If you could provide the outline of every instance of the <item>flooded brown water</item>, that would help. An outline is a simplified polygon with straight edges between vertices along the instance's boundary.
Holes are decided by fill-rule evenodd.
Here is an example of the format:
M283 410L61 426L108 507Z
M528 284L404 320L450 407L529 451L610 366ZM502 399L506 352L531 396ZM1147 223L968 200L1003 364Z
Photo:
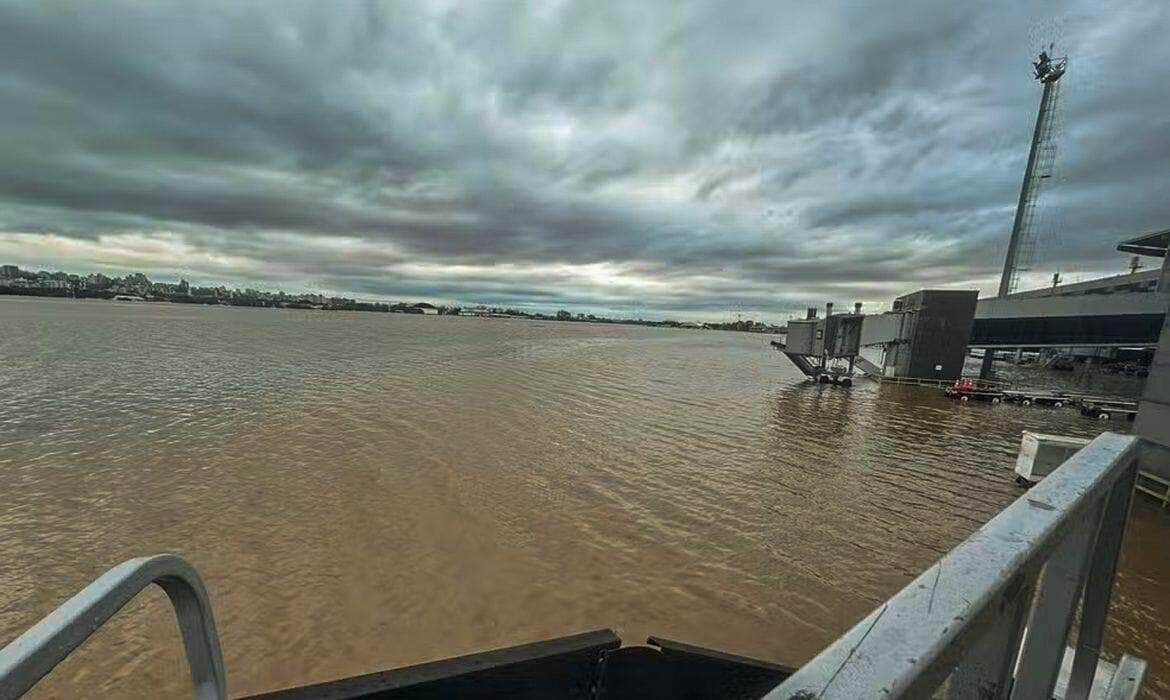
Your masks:
M133 556L168 551L187 557L203 573L213 600L233 696L308 683L601 627L612 627L631 643L652 633L794 666L803 662L1019 495L1010 472L1022 429L1090 436L1104 428L1072 411L949 402L933 390L860 382L850 390L807 384L760 335L561 323L0 298L0 643L7 642L111 565ZM39 697L176 695L186 691L186 669L176 629L161 593L151 592L130 606L38 687ZM1143 501L1133 511L1107 643L1109 653L1128 651L1151 660L1150 697L1170 697L1170 586L1169 517Z

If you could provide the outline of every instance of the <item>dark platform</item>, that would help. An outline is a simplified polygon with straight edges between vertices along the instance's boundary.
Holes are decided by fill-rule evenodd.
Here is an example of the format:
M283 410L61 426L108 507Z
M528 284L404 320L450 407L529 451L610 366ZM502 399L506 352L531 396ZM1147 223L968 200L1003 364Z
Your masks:
M440 698L687 698L759 698L793 673L793 669L651 636L644 645L622 647L618 635L607 629L313 685L254 696L252 700L287 700L306 698L380 698L398 700Z
M1131 314L1112 316L1041 317L1017 318L982 318L974 321L969 343L970 347L1016 347L1121 345L1148 346L1156 344L1165 318L1165 314Z

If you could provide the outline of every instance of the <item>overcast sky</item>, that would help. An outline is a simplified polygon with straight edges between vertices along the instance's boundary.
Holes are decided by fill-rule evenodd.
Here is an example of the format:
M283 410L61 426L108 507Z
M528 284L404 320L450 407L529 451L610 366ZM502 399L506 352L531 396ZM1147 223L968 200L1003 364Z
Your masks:
M1005 249L1040 94L1028 61L1051 40L1071 59L1063 87L1056 172L1042 195L1035 281L1061 270L1068 280L1124 270L1117 239L1170 225L1170 11L1163 0L1111 3L928 2L535 2L526 5L494 2L37 2L0 0L0 263L83 272L143 271L153 277L384 298L589 310L627 315L722 318L734 313L775 320L811 303L881 302L925 286L994 290Z

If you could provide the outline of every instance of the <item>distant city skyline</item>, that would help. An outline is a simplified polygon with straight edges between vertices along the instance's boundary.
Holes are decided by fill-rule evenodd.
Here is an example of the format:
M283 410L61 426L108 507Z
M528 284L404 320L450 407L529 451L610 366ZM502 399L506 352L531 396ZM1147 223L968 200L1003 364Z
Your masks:
M204 296L213 297L249 296L262 300L307 300L320 303L327 301L384 304L384 300L360 300L340 295L301 290L259 289L223 284L192 283L184 277L176 281L153 279L140 271L100 272L74 272L62 270L26 269L14 264L0 264L0 294L4 289L51 290L69 290L74 292L99 291L115 294ZM410 305L433 306L428 302L412 301ZM407 303L400 300L394 300L399 306Z
M100 5L0 2L0 130L0 260L53 269L140 270L152 277L199 279L235 287L298 289L367 300L424 299L643 317L727 318L739 313L777 321L827 301L875 307L922 287L994 290L1006 248L1039 97L1030 62L1051 41L1070 64L1062 84L1055 170L1040 199L1036 262L1024 286L1045 286L1057 270L1066 280L1124 271L1114 241L1170 225L1164 163L1170 161L1170 17L1162 1L1136 0L1119 7L1082 0L1051 4L903 2L888 8L859 3L666 2L517 5L489 3L151 3L111 0Z
M768 333L780 331L778 327L751 319L738 318L734 321L707 320L704 324L686 320L601 315L582 312L573 313L563 309L538 309L493 306L481 303L433 304L429 301L374 301L311 292L245 288L216 285L193 284L183 277L177 283L152 280L141 271L112 275L98 272L74 273L59 270L23 269L18 265L0 264L0 295L88 298L123 300L162 301L239 306L387 312L447 315L510 317L568 321L590 321L760 332Z

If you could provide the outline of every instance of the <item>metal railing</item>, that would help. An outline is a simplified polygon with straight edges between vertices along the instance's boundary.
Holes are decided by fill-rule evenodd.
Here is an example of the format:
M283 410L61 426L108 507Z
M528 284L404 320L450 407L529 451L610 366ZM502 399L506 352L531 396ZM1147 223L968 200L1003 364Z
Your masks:
M788 700L819 698L925 698L945 688L948 698L1052 699L1072 623L1081 602L1080 626L1065 698L1087 699L1098 663L1103 632L1136 472L1137 437L1105 433L1090 443L767 695ZM1117 679L1109 697L1125 697L1141 683L1141 672Z
M164 554L152 557L131 559L110 569L0 651L0 700L18 698L30 689L142 590L155 583L165 591L175 611L190 668L194 697L204 700L220 700L227 697L222 655L206 589L193 567L178 556Z

